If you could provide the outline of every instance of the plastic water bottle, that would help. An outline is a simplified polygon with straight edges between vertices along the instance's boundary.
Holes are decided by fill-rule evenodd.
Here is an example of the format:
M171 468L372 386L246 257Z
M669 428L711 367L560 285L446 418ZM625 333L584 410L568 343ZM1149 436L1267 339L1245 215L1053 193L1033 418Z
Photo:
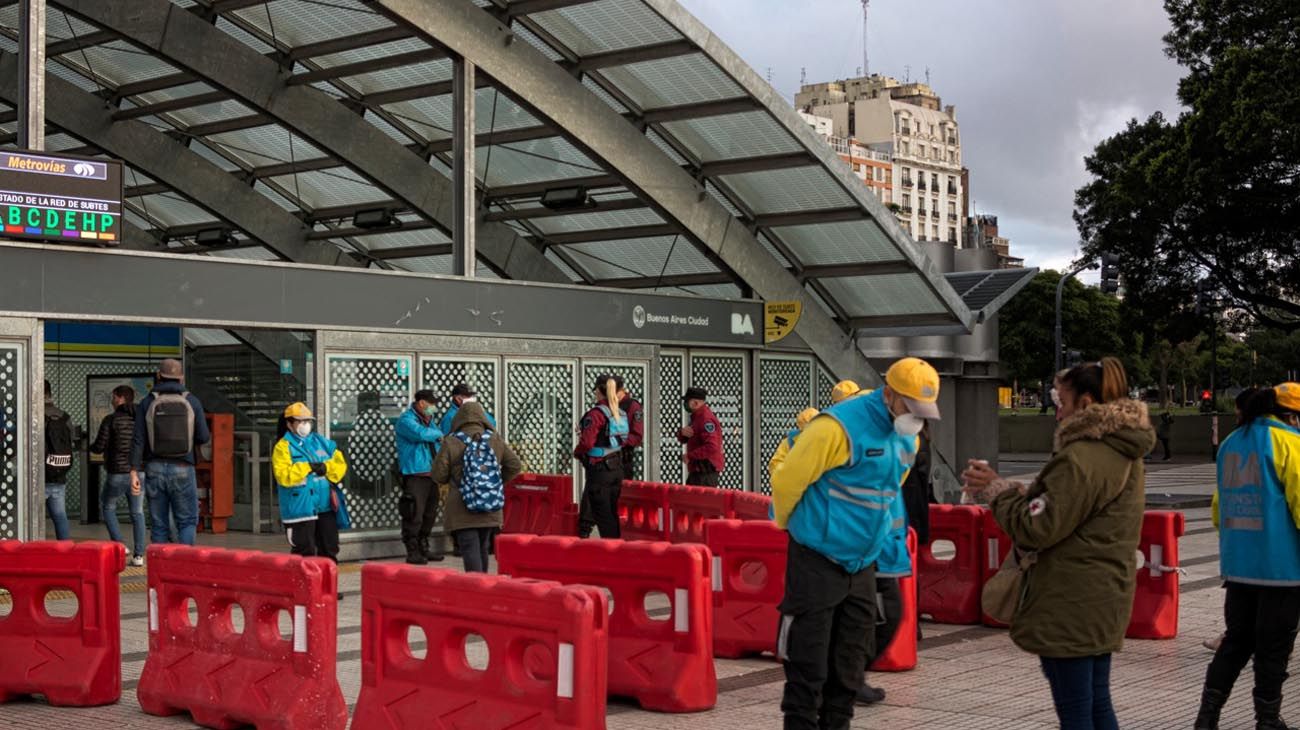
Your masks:
M967 505L975 504L975 501L971 494L963 490L961 495L960 504ZM988 460L973 460L972 463L981 465L988 466ZM963 479L963 488L968 486L965 479Z

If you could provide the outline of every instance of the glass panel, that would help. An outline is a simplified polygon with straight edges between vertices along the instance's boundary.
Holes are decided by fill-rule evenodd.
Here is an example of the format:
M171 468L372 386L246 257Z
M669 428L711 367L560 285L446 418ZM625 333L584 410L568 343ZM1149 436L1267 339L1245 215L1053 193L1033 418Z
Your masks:
M818 280L832 298L852 317L871 316L942 313L946 310L917 274L891 274L869 276L823 279Z
M442 414L450 407L451 390L457 383L467 383L476 393L476 399L491 416L496 416L498 405L498 362L495 358L480 360L460 358L421 357L421 387L432 390L442 401Z
M751 210L758 214L851 207L857 205L846 191L836 182L823 167L806 167L764 171L725 176L719 178Z
M748 406L746 391L745 358L739 355L709 354L703 355L691 354L690 386L705 388L709 394L708 403L722 425L725 464L719 480L720 488L745 489L746 439L748 416ZM677 458L680 464L680 454Z
M759 440L759 462L762 474L761 491L770 495L770 474L767 468L767 463L795 424L797 414L815 401L810 390L813 374L813 361L806 358L790 358L760 357L759 368L760 381L758 386L760 427Z
M506 145L481 146L477 148L475 156L477 178L486 186L492 187L605 174L604 170L593 162L566 139L559 137L517 142Z
M711 60L703 54L688 55L642 62L605 69L601 73L643 110L741 97L746 93Z
M530 221L538 230L547 234L592 230L601 230L611 228L660 224L665 221L653 210L645 208L616 211L586 213L547 218L540 218Z
M706 162L741 157L752 157L797 152L802 148L787 131L766 112L762 111L747 112L665 123L664 128L690 150L696 158Z
M412 390L411 358L403 356L361 355L340 355L328 355L328 374L329 434L348 457L350 468L343 484L354 529L395 529L400 523L397 506L400 489L394 423L409 405Z
M23 406L31 400L25 396L28 381L25 373L26 345L14 342L2 342L0 346L0 539L17 539L21 537L23 490L25 483L25 439L27 415Z
M640 0L598 0L592 2L534 14L530 17L545 31L580 57L634 47L670 42L682 38L671 25Z
M277 0L276 2L262 4L234 12L237 16L255 26L268 36L274 36L279 42L295 47L351 34L358 34L390 26L390 22L377 12L364 6L356 0L332 0L326 3L309 0Z
M685 479L684 466L681 459L682 449L677 439L677 431L686 424L686 415L681 405L681 397L685 391L684 368L685 356L680 353L661 352L659 359L659 399L656 422L659 429L659 480L670 483L683 483Z
M506 408L504 428L511 444L522 459L524 471L551 474L569 474L573 472L574 460L572 455L576 419L573 400L574 366L572 362L507 360L506 365Z
M564 245L565 251L573 256L576 262L598 279L624 278L628 277L710 273L718 270L685 236L660 236L654 237Z
M625 388L631 396L642 404L643 419L648 417L649 411L646 395L647 366L641 364L605 362L583 360L584 371L583 386L580 397L584 410L593 402L591 394L596 386L596 379L602 374L611 373L623 377ZM644 446L633 450L630 469L627 470L626 477L632 479L645 479ZM645 433L650 433L651 424L645 423Z
M897 249L875 222L864 220L856 222L845 222L775 228L770 230L805 264L826 265L902 260Z

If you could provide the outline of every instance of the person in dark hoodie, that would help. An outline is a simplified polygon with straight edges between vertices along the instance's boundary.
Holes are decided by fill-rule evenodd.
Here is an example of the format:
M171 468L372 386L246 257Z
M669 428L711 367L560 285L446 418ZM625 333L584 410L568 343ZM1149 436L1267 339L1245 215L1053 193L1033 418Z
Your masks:
M96 440L89 447L90 453L103 455L107 479L101 495L101 513L110 538L117 542L124 542L119 527L117 509L120 498L125 495L129 500L129 511L133 534L133 547L130 566L142 566L147 545L145 536L144 497L142 490L131 482L131 452L135 426L135 390L129 385L119 385L112 392L111 397L114 410L101 421Z
M451 485L444 507L444 527L452 536L461 554L466 572L487 572L489 551L495 534L502 526L502 508L504 501L504 485L522 472L522 461L510 445L491 428L490 420L481 404L469 400L461 405L432 465L432 477L435 483Z

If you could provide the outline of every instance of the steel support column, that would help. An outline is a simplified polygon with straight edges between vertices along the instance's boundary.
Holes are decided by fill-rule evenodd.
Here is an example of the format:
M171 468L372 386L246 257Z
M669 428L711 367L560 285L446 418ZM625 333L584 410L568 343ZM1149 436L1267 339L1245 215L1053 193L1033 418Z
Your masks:
M477 203L475 155L476 133L475 104L476 90L474 64L458 56L453 61L453 139L452 162L454 195L453 216L453 271L455 275L473 277L476 271L475 236Z
M451 234L455 229L453 184L424 160L334 98L311 86L288 86L277 63L188 10L166 0L133 0L129 4L99 0L55 0L54 4L88 22L121 35L127 41L196 76L269 117L353 169L398 200ZM480 224L476 241L483 259L510 278L525 280L569 283L569 278L531 243L504 224Z
M19 113L17 129L19 148L43 151L45 119L46 0L20 0L18 13L19 31L18 107Z
M306 239L309 228L284 209L201 156L145 123L137 121L113 121L111 108L106 107L103 100L57 77L47 78L48 118L52 124L112 156L119 157L149 176L155 178L286 259L303 263L353 266L359 264L333 245L309 243ZM18 98L18 58L12 54L0 52L0 97L12 103ZM146 232L123 237L127 246L158 250Z

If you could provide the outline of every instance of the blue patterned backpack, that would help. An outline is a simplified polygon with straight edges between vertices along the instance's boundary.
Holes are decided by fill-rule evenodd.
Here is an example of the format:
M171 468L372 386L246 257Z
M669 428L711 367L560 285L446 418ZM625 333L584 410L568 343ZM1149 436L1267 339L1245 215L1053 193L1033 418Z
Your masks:
M504 505L504 484L499 461L490 443L493 431L487 430L476 439L472 439L461 430L452 435L466 445L462 460L462 476L459 491L466 508L473 513L489 513L502 509Z

